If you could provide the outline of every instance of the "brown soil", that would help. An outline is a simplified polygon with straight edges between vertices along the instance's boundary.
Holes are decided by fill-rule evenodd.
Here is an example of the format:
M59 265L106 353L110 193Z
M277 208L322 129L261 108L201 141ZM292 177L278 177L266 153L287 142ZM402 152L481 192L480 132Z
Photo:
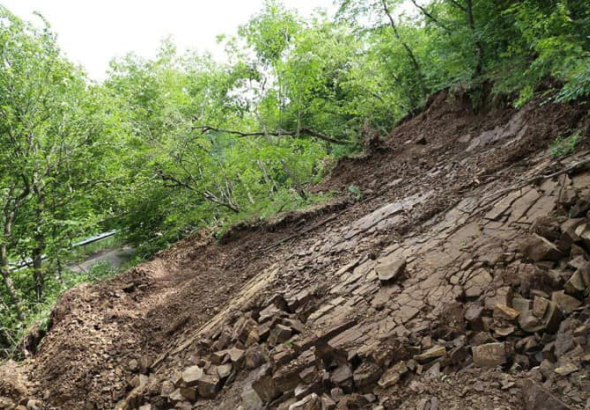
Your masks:
M340 161L328 179L314 188L315 191L336 191L342 198L322 207L280 216L270 222L233 228L219 243L212 240L207 233L184 240L144 264L101 284L75 288L63 296L52 313L52 325L36 354L16 369L13 363L2 370L8 374L0 385L0 409L11 408L9 403L31 398L39 401L40 409L112 409L119 403L122 408L134 408L137 404L153 403L153 408L168 408L170 401L161 395L161 384L188 366L207 363L216 343L221 350L236 342L235 327L248 316L256 319L273 294L288 298L300 290L309 290L310 298L289 313L298 317L313 334L321 333L331 323L346 320L365 325L402 316L407 306L392 303L403 291L430 279L423 275L429 268L447 278L461 269L455 265L444 265L446 257L463 258L463 253L480 262L496 251L470 231L472 225L484 220L483 214L512 189L539 185L536 176L557 171L581 156L560 161L549 159L545 148L558 135L580 128L584 137L588 136L588 119L583 105L531 104L518 113L513 108L497 107L474 113L468 102L450 98L446 93L436 95L423 113L399 126L370 154ZM386 393L369 388L370 393L385 408L525 408L519 389L523 380L532 376L507 372L507 365L503 369L481 370L468 360L463 364L424 366L423 372L407 379ZM358 288L342 288L350 272L396 253L396 246L404 246L409 272L390 294L382 295L378 281L366 284L373 292L350 310L324 321L313 315L338 294L344 299L357 297ZM417 309L409 323L395 323L410 352L459 337L473 336L459 313L457 329L450 331L441 322L441 311L458 302L462 310L470 303L484 302L486 294L470 298L465 294L468 284L457 294L452 286L447 290L452 300L441 299ZM241 393L252 381L257 370L238 370L214 400L198 400L198 408L235 408L242 404ZM583 408L588 393L571 381L552 391L573 407ZM502 239L501 253L513 252L531 226L521 224ZM522 257L519 253L501 269L482 261L484 267L490 267L493 277L510 279L509 271ZM401 201L404 210L382 218L374 212ZM469 216L462 226L451 225L460 218L457 204L468 204ZM363 197L355 202L347 196L348 185L358 185ZM271 409L290 398L288 394L269 404ZM465 199L487 200L485 208ZM437 238L444 232L451 235L441 243ZM272 363L273 352L261 339ZM579 152L584 152L589 142L585 137ZM377 402L366 402L365 408L376 408ZM564 390L577 399L564 398ZM515 289L523 283L512 280ZM377 222L368 227L362 222Z

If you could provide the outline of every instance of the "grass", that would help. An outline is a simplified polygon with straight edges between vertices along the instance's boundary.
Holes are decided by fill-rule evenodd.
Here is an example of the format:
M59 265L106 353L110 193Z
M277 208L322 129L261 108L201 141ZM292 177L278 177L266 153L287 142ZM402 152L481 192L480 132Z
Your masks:
M559 158L570 154L574 152L578 144L581 140L580 132L577 131L567 137L561 135L556 138L554 142L550 144L549 151L550 155L554 158Z

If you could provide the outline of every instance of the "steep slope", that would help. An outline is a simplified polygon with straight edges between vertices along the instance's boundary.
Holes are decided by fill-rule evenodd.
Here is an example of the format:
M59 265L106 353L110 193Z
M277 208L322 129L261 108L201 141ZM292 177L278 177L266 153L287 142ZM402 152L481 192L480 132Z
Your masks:
M53 313L53 326L34 356L19 368L4 365L0 387L0 409L34 397L40 408L94 409L243 408L319 409L330 408L540 408L583 408L590 396L587 386L590 318L585 291L590 282L590 223L587 213L590 206L590 154L582 144L575 155L558 161L549 157L546 146L558 136L578 129L587 138L589 125L584 105L530 105L519 111L497 108L474 114L468 103L450 99L443 93L435 97L423 113L400 126L367 156L341 161L329 180L315 189L343 191L353 183L360 188L364 198L357 202L335 201L327 207L284 217L263 226L234 230L222 246L204 237L185 240L148 263L103 284L75 289L63 297Z

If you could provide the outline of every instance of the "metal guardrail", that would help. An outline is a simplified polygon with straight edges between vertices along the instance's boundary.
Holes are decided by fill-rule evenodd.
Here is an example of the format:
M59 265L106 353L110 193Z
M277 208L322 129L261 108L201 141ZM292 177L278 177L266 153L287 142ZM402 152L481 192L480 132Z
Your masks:
M108 232L102 233L75 243L69 248L72 249L80 247L94 243L113 236L117 233L117 230L113 230ZM16 263L9 264L10 271L16 271L21 270L28 267L32 264L32 258L27 258L23 260ZM47 257L47 255L42 255L40 259L45 260Z

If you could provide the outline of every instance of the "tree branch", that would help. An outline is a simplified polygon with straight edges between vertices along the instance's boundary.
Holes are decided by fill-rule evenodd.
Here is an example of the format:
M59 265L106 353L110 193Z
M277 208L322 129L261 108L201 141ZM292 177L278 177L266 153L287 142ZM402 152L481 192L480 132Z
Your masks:
M445 25L437 19L430 13L426 10L426 8L418 4L415 0L411 0L411 1L422 13L424 15L428 18L438 26L443 29L449 34L451 33L451 30Z
M457 1L453 0L449 0L451 4L455 5L456 7L465 12L466 11L466 7L458 3Z
M267 136L270 135L280 137L282 136L297 137L297 131L288 131L280 129L273 132L268 131L268 132L261 131L255 132L244 132L237 130L232 130L222 129L210 126L194 127L200 129L202 133L215 132L221 132L229 134L237 135L241 137ZM339 140L310 129L304 127L299 130L299 133L313 137L331 143L341 145L351 145L350 141L345 141Z

